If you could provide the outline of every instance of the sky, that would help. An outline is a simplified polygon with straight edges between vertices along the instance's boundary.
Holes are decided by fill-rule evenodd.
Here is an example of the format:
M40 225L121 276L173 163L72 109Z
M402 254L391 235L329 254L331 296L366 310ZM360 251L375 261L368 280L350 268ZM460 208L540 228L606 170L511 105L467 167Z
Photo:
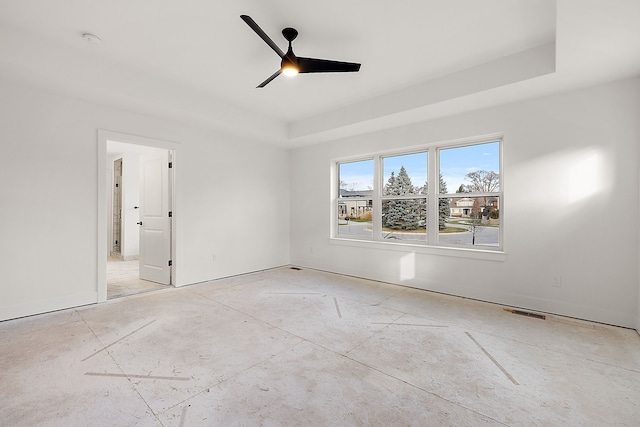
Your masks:
M499 142L488 143L439 150L440 160L440 170L446 183L448 193L454 193L460 185L469 183L465 178L466 174L473 171L482 170L499 172L500 155L499 150ZM414 186L423 186L427 177L427 152L411 154L387 157L383 157L383 186L387 181L392 171L397 175L401 166L404 166ZM374 188L374 164L373 160L366 160L357 162L344 163L340 164L340 180L347 183L345 188L349 190L365 190Z

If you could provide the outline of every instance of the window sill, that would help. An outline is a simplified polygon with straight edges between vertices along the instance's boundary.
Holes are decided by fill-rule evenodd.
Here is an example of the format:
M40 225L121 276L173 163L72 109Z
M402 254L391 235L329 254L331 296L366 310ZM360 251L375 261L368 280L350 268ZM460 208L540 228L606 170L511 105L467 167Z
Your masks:
M502 262L506 261L508 255L503 251L499 251L437 246L439 247L412 244L408 243L397 243L339 238L330 238L329 243L333 245L344 246L402 252L419 253L442 256L483 260Z

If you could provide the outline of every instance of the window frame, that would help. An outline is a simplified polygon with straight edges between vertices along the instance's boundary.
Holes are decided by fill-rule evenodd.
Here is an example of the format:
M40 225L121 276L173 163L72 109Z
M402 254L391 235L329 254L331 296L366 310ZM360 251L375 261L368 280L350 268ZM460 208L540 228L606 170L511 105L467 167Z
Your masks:
M384 159L386 158L425 153L427 157L427 162L425 166L427 167L427 182L431 182L429 163L431 156L429 149L421 148L407 150L390 152L379 154L376 160L374 157L374 168L379 169L379 179L376 181L378 185L378 189L374 188L373 196L378 196L378 201L374 200L374 213L376 207L381 214L377 218L379 227L374 228L374 233L373 240L377 241L388 242L390 239L386 239L382 230L382 205L384 201L399 200L405 200L424 199L426 207L426 222L427 226L425 229L426 236L425 241L413 240L401 240L398 243L402 242L410 244L414 243L422 245L428 244L428 227L430 214L429 199L429 192L425 193L400 195L384 195L384 189L385 185L384 178Z
M330 243L350 246L390 248L410 251L499 260L504 259L504 225L505 211L503 158L504 134L500 133L449 141L437 142L423 145L376 152L355 157L341 158L332 160L333 179L331 183L332 189ZM499 192L464 193L465 197L497 197L499 201L499 233L497 246L444 243L439 241L438 219L439 215L438 208L440 199L446 198L459 197L460 193L439 193L440 150L484 144L498 141L499 165ZM357 198L357 200L373 200L372 233L371 239L339 235L338 224L338 207L340 202L345 200L340 197L340 164L373 159L373 169L374 185L372 197ZM414 240L389 240L384 238L382 230L382 200L403 199L424 199L426 204L426 241ZM428 190L425 194L395 195L397 196L384 195L383 159L389 157L415 154L426 151L427 159L427 174Z
M373 227L371 239L357 239L352 237L340 236L339 231L340 224L338 219L339 215L341 201L345 203L340 194L340 184L341 180L340 171L340 164L347 163L353 163L367 161L373 161L373 182L374 188L372 197L353 197L348 200L355 202L365 202L368 206L368 201L373 200L372 209L374 213L376 212L375 189L377 178L376 164L374 156L363 156L355 158L351 158L347 160L333 162L335 179L332 185L333 200L331 204L332 231L331 238L364 241L374 241L376 225L375 214L372 218ZM345 216L350 214L345 209Z

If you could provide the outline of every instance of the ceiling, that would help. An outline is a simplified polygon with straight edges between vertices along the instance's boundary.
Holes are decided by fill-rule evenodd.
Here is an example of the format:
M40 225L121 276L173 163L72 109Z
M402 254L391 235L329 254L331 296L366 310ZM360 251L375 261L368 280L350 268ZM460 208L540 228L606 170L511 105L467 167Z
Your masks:
M210 0L0 0L0 79L129 110L185 122L288 147L292 147L403 124L640 74L640 0L403 0L392 3L381 0L328 0L312 3L293 0L215 2ZM289 78L281 76L262 89L254 88L279 68L279 57L238 17L248 13L284 51L287 44L279 31L290 25L300 32L293 45L296 55L362 63L361 72L338 74L307 74ZM101 44L91 44L81 37L85 31L99 36Z

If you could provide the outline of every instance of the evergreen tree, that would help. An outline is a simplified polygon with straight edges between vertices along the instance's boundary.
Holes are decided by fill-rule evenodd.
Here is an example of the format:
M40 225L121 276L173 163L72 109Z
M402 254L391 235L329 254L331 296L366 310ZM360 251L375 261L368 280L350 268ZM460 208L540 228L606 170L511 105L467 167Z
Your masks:
M394 171L392 171L390 177L385 185L383 195L394 195L393 191L395 191L395 180L396 180ZM383 200L382 207L382 223L383 227L387 226L387 222L389 210L389 202Z
M411 230L419 228L419 222L420 218L418 213L419 207L418 201L414 199L394 199L383 202L383 226L393 229L402 229ZM416 194L416 188L412 185L411 180L403 165L396 177L393 171L385 187L385 194L389 196L400 196Z
M395 171L392 171L387 183L385 186L385 189L384 194L387 195L397 195L392 192L395 191L396 185Z
M446 228L446 222L450 215L450 202L448 198L440 198L438 207L439 213L439 230L442 230ZM442 174L440 172L439 179L439 194L447 194L447 188L446 183L443 178Z
M402 165L400 171L396 178L395 184L397 189L397 195L404 195L415 194L415 188L412 184L411 179L407 173L405 168Z
M446 228L446 222L450 215L450 200L447 198L439 198L438 206L439 222L439 230L442 230ZM447 194L448 191L446 183L444 180L442 173L439 173L439 194ZM428 183L426 183L422 189L423 194L428 194ZM462 184L457 192L461 192Z

